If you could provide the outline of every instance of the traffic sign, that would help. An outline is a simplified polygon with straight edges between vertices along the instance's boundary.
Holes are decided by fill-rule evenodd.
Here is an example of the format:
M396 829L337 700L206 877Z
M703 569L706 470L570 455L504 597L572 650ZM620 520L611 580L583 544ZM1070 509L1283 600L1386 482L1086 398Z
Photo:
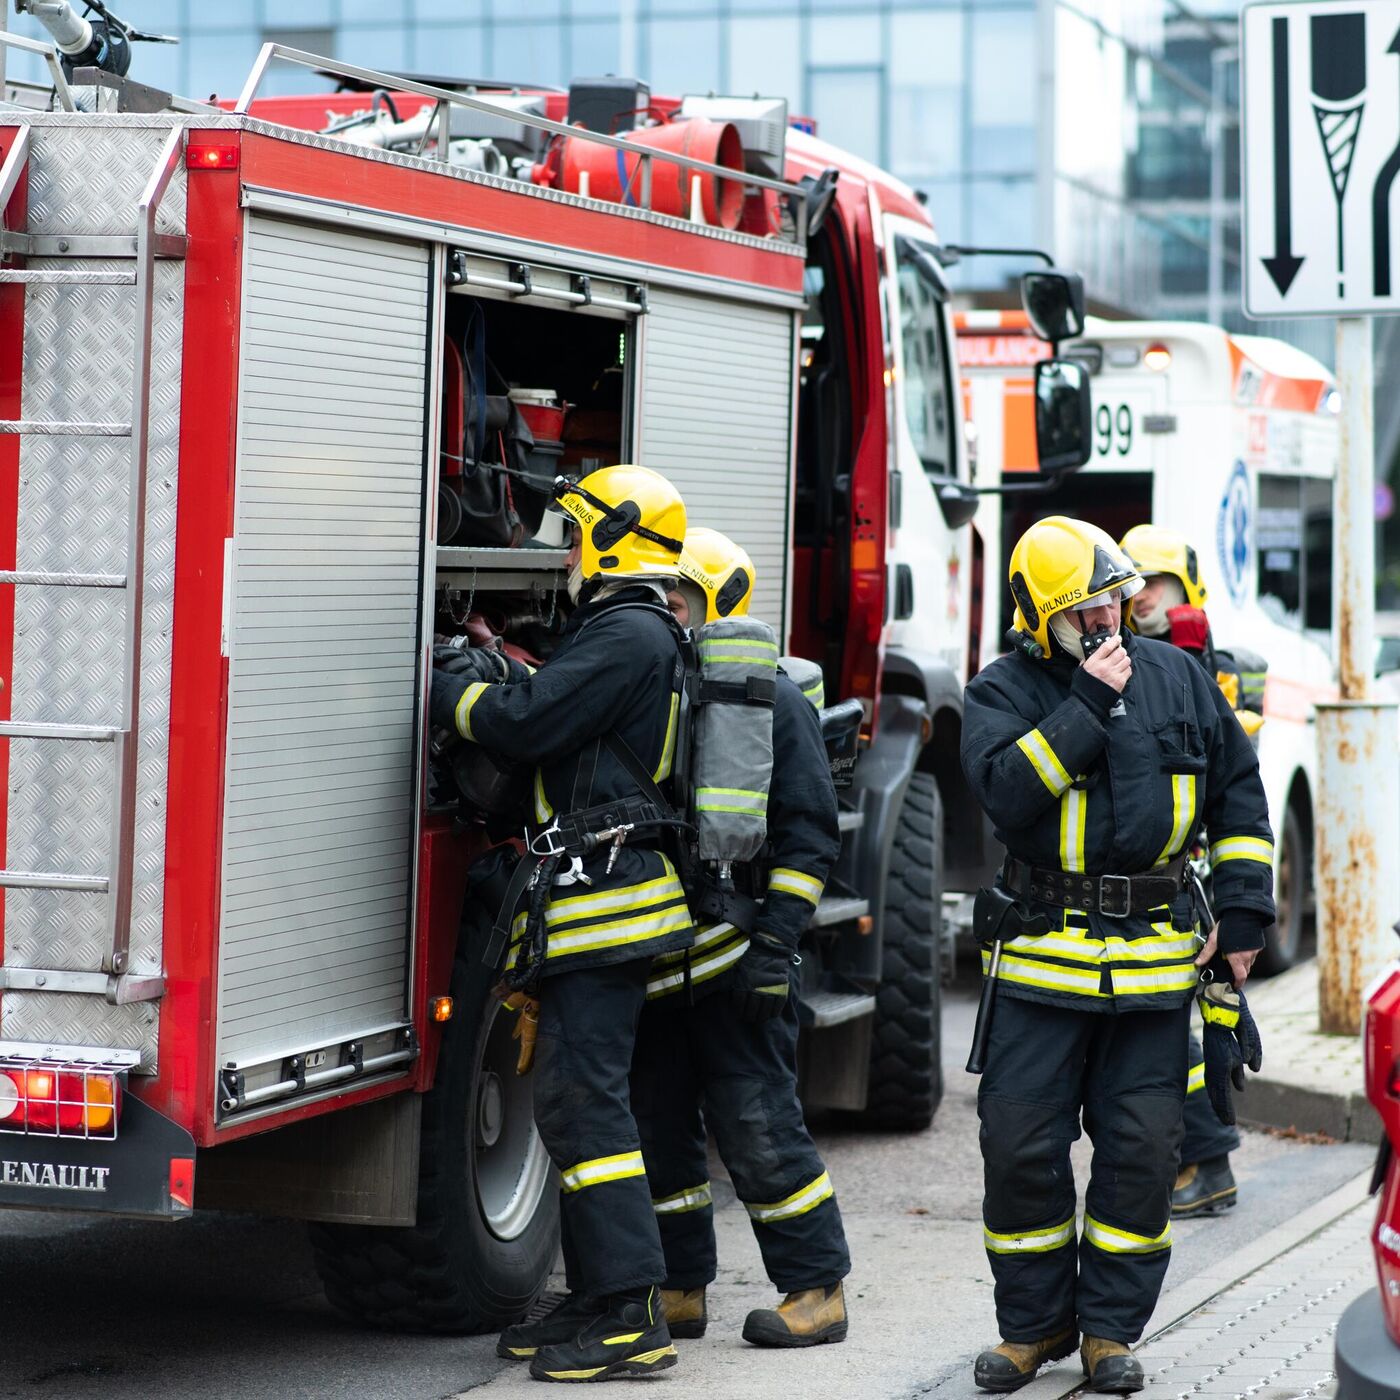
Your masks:
M1242 15L1242 121L1245 312L1254 317L1400 313L1400 0L1266 0L1245 5Z

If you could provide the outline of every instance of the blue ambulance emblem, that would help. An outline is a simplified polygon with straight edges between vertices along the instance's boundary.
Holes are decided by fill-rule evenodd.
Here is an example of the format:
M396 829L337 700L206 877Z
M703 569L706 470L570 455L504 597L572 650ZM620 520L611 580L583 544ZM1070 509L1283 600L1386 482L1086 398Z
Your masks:
M1217 523L1217 552L1221 573L1232 601L1239 607L1247 602L1248 572L1253 553L1250 489L1247 471L1243 461L1237 461L1228 480L1220 505Z

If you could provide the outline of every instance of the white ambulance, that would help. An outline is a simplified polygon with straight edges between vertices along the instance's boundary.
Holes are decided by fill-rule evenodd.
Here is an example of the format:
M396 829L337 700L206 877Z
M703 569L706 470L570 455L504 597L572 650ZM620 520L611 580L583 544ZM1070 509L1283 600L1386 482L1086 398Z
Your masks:
M1060 354L1084 362L1093 374L1094 456L1083 470L1038 490L1031 381L1035 364L1052 350L1032 335L1021 312L971 311L957 317L965 409L975 431L977 484L1010 486L998 512L985 504L975 523L987 559L988 607L1003 607L982 629L984 663L997 653L1010 620L1000 563L1019 534L1037 519L1056 512L1086 518L1117 537L1146 520L1178 530L1195 546L1208 593L1206 606L1217 646L1249 648L1268 662L1259 755L1276 837L1278 922L1262 965L1279 971L1299 959L1311 908L1316 757L1314 704L1336 696L1333 660L1332 501L1338 446L1338 398L1331 374L1320 362L1282 342L1193 323L1088 321L1083 338L1060 347Z

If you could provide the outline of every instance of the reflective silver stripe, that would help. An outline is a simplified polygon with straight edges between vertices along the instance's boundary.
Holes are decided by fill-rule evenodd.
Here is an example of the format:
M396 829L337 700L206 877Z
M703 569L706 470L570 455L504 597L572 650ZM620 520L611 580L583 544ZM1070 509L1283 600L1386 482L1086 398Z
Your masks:
M1230 860L1241 859L1253 860L1272 865L1274 853L1273 843L1267 839L1241 836L1226 838L1212 844L1209 853L1210 862L1214 865Z
M1058 796L1071 786L1072 779L1038 728L1032 730L1017 741L1017 746L1027 758L1046 787L1053 795Z
M1204 1062L1193 1066L1188 1070L1187 1089L1188 1094L1201 1091L1205 1086L1205 1071Z
M773 1222L803 1215L835 1194L827 1172L823 1171L820 1176L783 1200L772 1204L756 1204L745 1202L745 1208L753 1219L760 1222Z
M1050 1252L1076 1240L1075 1220L1072 1215L1067 1221L1052 1227L1015 1233L1000 1233L992 1231L984 1225L984 1245L989 1252L1003 1254Z
M1121 1254L1148 1254L1160 1252L1171 1247L1172 1237L1170 1220L1159 1236L1149 1237L1106 1225L1086 1215L1084 1231L1084 1237L1087 1242L1106 1252Z
M587 1187L627 1178L644 1176L644 1165L640 1150L584 1161L562 1171L560 1179L562 1189L566 1192L574 1192Z
M1061 801L1060 832L1060 854L1062 868L1068 872L1082 873L1085 868L1085 838L1087 807L1087 792L1071 787L1065 791Z
M1194 774L1173 774L1172 779L1173 805L1173 828L1163 851L1154 865L1160 867L1167 864L1173 856L1177 854L1185 842L1195 815L1196 799L1196 779Z
M653 1198L652 1203L656 1214L674 1214L696 1211L712 1205L711 1185L708 1180L699 1185L682 1190L662 1198Z
M824 882L793 868L780 868L773 869L770 874L767 887L769 892L780 892L790 894L803 899L815 906L819 903L824 889Z

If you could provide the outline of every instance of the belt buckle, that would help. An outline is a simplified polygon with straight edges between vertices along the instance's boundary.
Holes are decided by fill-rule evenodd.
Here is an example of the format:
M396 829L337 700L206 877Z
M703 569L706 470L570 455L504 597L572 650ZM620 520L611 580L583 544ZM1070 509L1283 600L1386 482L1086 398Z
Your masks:
M1099 880L1099 912L1106 917L1117 918L1127 918L1131 911L1131 877L1120 875L1102 875Z

